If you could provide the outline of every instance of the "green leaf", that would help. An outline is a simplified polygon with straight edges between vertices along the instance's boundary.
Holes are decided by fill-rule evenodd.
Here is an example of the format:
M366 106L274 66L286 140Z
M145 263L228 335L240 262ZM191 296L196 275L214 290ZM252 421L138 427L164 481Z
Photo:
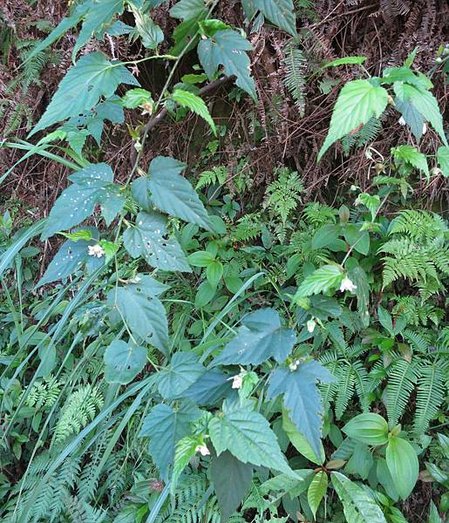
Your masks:
M121 340L114 340L107 348L104 354L105 370L105 378L108 383L112 383L127 384L132 381L135 377L143 368L147 360L147 350L143 347L138 346L126 343Z
M309 506L315 519L316 517L316 513L321 502L326 493L328 485L328 478L327 473L321 470L316 473L313 478L309 486L307 493L307 498Z
M59 85L57 90L43 115L31 132L30 136L43 129L68 118L82 114L90 110L99 102L101 97L108 98L114 94L118 86L123 83L134 85L140 85L134 77L120 62L111 63L102 52L93 52L82 57L67 73Z
M396 436L391 436L386 449L386 459L387 465L399 495L404 500L408 497L414 488L418 479L419 471L419 462L415 451L411 444L403 439Z
M333 376L322 366L317 362L313 360L299 365L296 369L286 368L277 368L270 374L267 395L270 400L283 394L283 403L288 412L289 416L297 428L306 438L316 456L321 456L321 430L323 413L323 408L320 391L317 386L317 380L328 383L334 381Z
M397 163L403 162L409 164L417 169L423 171L429 178L429 171L426 156L418 151L415 147L408 145L402 145L392 149L392 153L394 158Z
M322 465L325 460L325 450L320 439L320 452L319 457L316 455L308 441L297 428L290 418L287 410L283 410L282 419L282 428L289 438L290 442L296 449L296 450L310 461L318 465Z
M201 412L198 408L186 404L181 406L176 410L169 406L164 404L159 404L144 418L140 435L140 437L150 437L149 447L149 451L153 459L161 474L162 479L166 482L169 478L169 470L174 461L175 447L176 443L191 432L190 425L201 416Z
M381 509L369 493L342 474L338 472L332 472L331 477L333 486L339 498L343 505L344 513L347 521L353 523L388 523Z
M437 152L437 158L439 166L444 177L449 177L449 147L445 146L440 146Z
M194 223L208 230L211 230L209 217L197 194L188 181L179 174L185 169L185 164L169 157L158 156L150 162L149 173L148 188L151 193L151 199L155 206L161 210L171 215L182 219L188 222Z
M153 103L153 99L151 93L145 89L139 88L135 88L127 91L121 100L124 107L129 109L133 109L143 105Z
M202 436L186 436L177 442L175 449L173 471L170 488L172 494L175 494L178 481L180 476L189 463L192 457L195 456L197 447L202 444Z
M370 237L368 231L360 231L360 225L358 226L354 224L347 224L344 228L344 235L345 239L348 243L353 249L361 254L366 255L369 253L370 245Z
M223 271L224 271L222 263L219 261L214 261L208 265L206 271L206 276L209 283L213 288L216 288L223 275Z
M231 389L231 381L229 380L229 376L216 369L210 369L203 373L200 378L187 389L183 396L190 399L199 405L215 405L220 400L227 396Z
M366 57L364 56L350 56L348 57L344 57L328 62L322 66L325 68L332 67L334 67L344 65L358 65L362 64L366 61Z
M236 76L236 84L250 95L255 101L256 97L256 91L254 81L250 74L250 60L246 52L252 50L251 44L236 31L232 30L223 30L214 34L213 38L202 39L198 45L198 54L201 64L209 78L212 79L221 64L224 69L224 73L228 76Z
M120 194L119 187L112 183L113 177L112 169L105 163L91 165L68 177L74 183L64 190L51 209L42 238L46 239L61 230L67 230L79 224L93 213L97 204L103 204L102 211L109 225L124 204L124 197Z
M388 101L388 94L386 90L372 81L364 80L357 80L347 83L341 90L333 111L329 131L324 143L319 152L318 157L318 162L331 145L354 130L361 125L367 123L372 117L379 118L386 108Z
M356 200L355 205L359 205L361 204L365 206L369 210L371 214L371 219L374 221L381 204L379 195L371 195L367 193L362 193L358 195Z
M267 308L258 310L243 317L242 324L238 330L237 336L233 340L227 344L222 352L214 361L215 365L221 364L222 365L238 364L245 365L250 364L257 365L268 360L269 358L273 358L278 362L283 362L287 357L291 351L296 341L296 336L293 330L282 327L280 318L278 312L273 309Z
M312 249L319 249L327 247L335 242L338 238L341 231L340 225L326 224L318 229L312 239Z
M410 128L415 137L418 141L422 138L424 125L425 120L422 114L418 111L414 105L407 101L404 101L396 97L395 101L395 105L396 109L400 112L404 121Z
M428 523L444 523L440 516L436 507L432 500L430 504L429 518Z
M170 10L170 14L172 17L184 20L195 19L206 15L207 11L204 0L179 0Z
M123 234L123 240L125 248L133 258L137 258L141 256L152 266L159 269L167 271L172 271L191 272L187 259L178 242L175 238L167 238L167 233L166 229L167 221L165 217L158 213L153 212L149 213L141 211L137 216L135 225L127 229Z
M185 391L201 377L205 372L205 368L198 362L198 358L193 353L181 352L176 352L173 356L169 365L159 372L158 379L158 389L163 398L167 400L172 400L181 397Z
M306 277L297 290L296 297L305 297L322 292L326 292L339 286L344 277L342 270L338 265L325 265Z
M235 511L247 493L251 484L253 473L253 467L249 464L243 463L237 459L228 451L225 451L218 456L212 459L210 466L211 477L217 497L222 521L225 522Z
M216 260L213 254L207 251L197 251L188 256L188 260L191 265L197 267L207 267Z
M269 20L280 28L291 34L293 36L297 36L295 10L293 0L254 0L254 6Z
M344 426L342 430L348 437L365 444L375 446L379 446L388 443L388 425L385 419L377 413L364 413L355 417Z
M164 34L162 30L151 18L148 14L144 13L137 9L133 9L133 12L135 20L135 28L138 34L141 38L142 44L145 48L152 50L157 48L159 44L163 42L164 38Z
M265 417L258 413L242 408L229 411L214 417L209 424L209 434L218 455L227 450L243 463L250 463L256 466L262 466L289 474L293 473L280 449L275 435Z
M200 97L193 93L182 89L175 89L172 94L171 97L177 104L181 106L189 109L197 114L207 122L210 126L214 134L216 135L216 128L215 124L205 103Z
M127 326L138 343L148 343L159 349L162 353L167 354L169 338L168 335L168 324L165 310L161 302L156 296L161 292L158 287L159 284L149 276L143 276L138 283L133 283L113 289L108 293L108 302L114 309L116 319L124 321Z
M394 82L394 88L395 94L403 101L410 102L424 117L438 133L444 145L448 146L447 140L444 132L442 115L436 99L430 91L423 90L411 85L401 82Z

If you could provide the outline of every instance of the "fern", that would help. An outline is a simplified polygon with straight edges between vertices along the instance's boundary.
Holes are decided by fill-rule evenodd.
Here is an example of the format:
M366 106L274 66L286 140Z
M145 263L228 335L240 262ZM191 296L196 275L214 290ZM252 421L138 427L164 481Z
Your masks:
M212 185L222 185L226 182L227 176L227 171L225 167L221 166L217 167L213 167L212 170L203 171L199 176L198 181L196 185L196 190L199 190L205 187Z
M91 384L80 387L80 389L70 395L62 409L60 416L54 431L54 444L60 443L71 435L78 434L81 429L88 424L88 422L93 420L96 414L103 407L103 397L99 390Z
M233 231L231 231L231 237L233 241L238 242L245 242L256 238L261 235L262 229L262 225L260 213L252 213L245 215L239 219Z
M340 420L345 412L354 393L355 385L355 381L354 376L353 369L351 365L347 364L341 369L339 373L337 389L337 393L335 401L335 412L337 420ZM339 364L342 365L342 362Z
M411 394L417 381L417 375L414 363L410 363L403 359L398 359L390 365L388 372L388 384L386 388L386 405L389 421L393 426L397 424L404 412L408 403Z
M283 63L285 74L284 72L283 82L293 99L299 111L300 116L303 117L305 112L305 92L306 82L305 75L307 68L307 63L303 53L293 42L289 42L285 47Z
M447 377L448 363L437 362L432 364L431 363L420 365L419 372L416 401L416 410L414 420L414 432L418 435L423 434L427 429L431 421L436 417L447 392Z
M359 148L364 146L368 143L373 142L377 137L382 129L382 124L380 120L376 118L372 117L362 128L352 134L345 136L342 140L342 145L344 153L347 155L349 154L351 148Z
M290 214L297 206L301 199L301 194L305 188L297 172L291 171L286 168L282 168L277 171L278 178L268 186L265 196L264 207L270 210L275 217L280 217L281 221L285 225Z
M39 411L51 408L57 400L61 391L61 383L53 378L48 380L36 381L26 395L25 403L28 407L32 407L36 412Z

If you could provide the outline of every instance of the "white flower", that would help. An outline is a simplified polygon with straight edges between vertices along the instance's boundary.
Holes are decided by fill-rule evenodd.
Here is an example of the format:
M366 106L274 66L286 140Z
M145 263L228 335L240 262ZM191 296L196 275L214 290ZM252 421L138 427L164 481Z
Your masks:
M240 389L242 386L243 382L243 378L242 374L239 374L232 377L232 389Z
M296 371L300 363L300 361L299 360L295 360L295 361L289 364L289 368L291 372Z
M315 330L316 324L315 320L313 319L309 319L306 324L308 332L311 333Z
M403 116L401 116L398 122L398 123L403 126L407 123L406 122Z
M426 123L423 123L422 134L425 135L427 131L427 127Z
M94 257L100 258L105 255L105 252L101 245L97 244L93 246L88 246L88 255L91 256L96 256Z
M340 292L343 292L347 290L351 292L354 292L357 287L347 276L345 276L342 281L340 287Z
M210 455L210 452L207 446L203 444L202 445L198 445L195 449L195 452L199 452L202 456L205 456Z

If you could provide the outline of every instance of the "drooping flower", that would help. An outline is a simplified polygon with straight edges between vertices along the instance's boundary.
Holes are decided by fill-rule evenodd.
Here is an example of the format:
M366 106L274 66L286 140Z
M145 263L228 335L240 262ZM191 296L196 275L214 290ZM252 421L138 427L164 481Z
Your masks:
M308 320L306 324L308 332L311 333L313 333L315 329L316 325L316 321L312 318L313 319Z
M195 452L199 452L202 456L205 456L210 455L210 452L208 448L205 444L201 444L203 445L199 445L195 448Z
M340 292L344 292L347 290L351 292L352 294L357 288L357 286L346 276L345 276L342 281L340 287Z
M105 255L105 252L103 248L98 244L91 246L90 244L88 247L88 255L90 256L94 256L98 258L100 258Z
M243 382L243 378L242 374L239 374L232 377L232 389L240 389L242 386Z

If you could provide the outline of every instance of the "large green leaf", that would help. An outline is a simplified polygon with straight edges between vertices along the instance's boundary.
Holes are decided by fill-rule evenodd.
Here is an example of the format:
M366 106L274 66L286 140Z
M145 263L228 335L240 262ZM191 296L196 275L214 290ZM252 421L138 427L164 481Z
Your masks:
M214 361L215 364L222 364L226 365L233 364L252 364L256 365L266 361L271 357L279 362L283 362L291 352L296 340L296 336L293 330L282 327L280 317L277 311L268 308L266 309L260 309L246 316L242 321L242 325L238 330L237 336L233 340L227 344L222 352Z
M184 20L188 20L193 18L197 18L206 14L207 11L204 0L179 0L170 10L170 14L172 17Z
M74 183L64 190L51 209L42 238L45 239L57 232L67 230L79 224L92 214L97 204L101 204L103 213L109 225L124 204L124 198L120 193L119 186L112 183L113 177L112 169L104 163L89 165L68 178Z
M277 368L270 375L267 395L271 399L283 394L283 401L285 408L289 411L289 416L298 429L306 438L316 456L321 456L321 432L323 408L320 391L317 386L317 381L330 382L334 380L333 376L322 366L317 362L313 360L299 365L294 371L289 368Z
M218 68L222 65L227 76L236 76L236 84L250 95L254 99L256 99L256 91L254 81L250 74L250 59L246 52L252 50L252 46L239 32L232 30L222 30L216 32L212 38L202 39L198 45L198 54L201 64L209 78L212 80Z
M388 523L381 509L370 495L366 491L339 472L332 472L331 478L333 486L343 506L346 521L353 523Z
M326 493L328 485L328 478L327 473L320 469L314 476L309 486L307 493L307 498L310 508L315 520L316 516L316 513L321 502Z
M299 287L296 294L299 297L305 297L320 293L321 292L326 292L331 289L338 287L344 277L342 270L338 265L325 265L306 277Z
M310 444L303 434L298 430L296 426L291 420L286 409L283 409L282 420L282 427L290 442L296 449L296 450L310 461L318 465L322 465L325 460L325 451L322 443L320 440L320 453L318 457L313 450Z
M155 463L159 470L164 481L168 481L170 466L173 464L176 444L180 439L186 436L190 433L190 425L201 416L201 411L196 407L186 404L180 406L177 410L165 404L157 404L143 421L140 437L150 437L149 447L149 451Z
M90 110L99 102L101 97L108 98L114 94L118 86L122 83L134 85L139 85L139 83L123 64L110 62L104 54L99 52L93 52L82 57L66 74L43 115L30 134L32 135L41 130L65 119L82 114Z
M113 308L113 313L112 318L118 321L123 320L138 343L149 343L165 354L168 352L168 324L165 309L157 296L161 291L159 290L158 283L149 276L143 276L139 282L130 284L112 289L108 294L108 302Z
M152 19L148 14L144 13L137 9L133 9L133 15L134 13L136 31L140 37L143 46L148 49L156 49L160 43L164 41L164 34L162 30Z
M385 419L380 415L376 413L362 413L353 418L344 426L342 430L346 435L355 440L362 443L373 446L380 446L386 444L388 441L388 425Z
M158 389L160 393L165 399L170 400L178 398L205 373L205 368L199 363L197 358L194 353L186 352L176 352L173 356L169 365L162 370L158 376Z
M255 8L259 9L264 16L274 24L294 36L297 34L296 27L296 23L295 10L293 0L254 0L254 4Z
M339 95L333 111L329 131L324 143L319 152L318 157L318 162L332 144L354 130L362 124L366 124L372 117L379 118L387 106L388 100L388 93L384 88L376 84L374 79L372 80L357 80L346 83Z
M129 228L124 232L123 237L124 245L126 249L133 258L137 258L141 256L152 266L162 270L173 271L191 272L190 267L178 241L174 238L166 238L167 233L166 229L167 219L159 213L151 212L140 212L137 217L135 225Z
M225 522L235 511L245 496L250 486L253 474L253 467L249 464L243 463L237 459L228 451L225 451L212 460L210 467L211 477L215 490L219 504L222 521Z
M391 436L386 449L386 459L387 465L399 495L402 499L406 499L410 494L415 486L419 473L419 462L415 451L411 444L402 438L395 436Z
M231 382L228 375L226 375L217 369L208 370L184 392L184 397L191 399L193 401L199 405L215 405L220 400L224 398L231 390Z
M175 89L172 94L171 98L179 105L182 107L187 108L199 115L202 118L209 124L215 135L216 133L216 127L208 108L206 104L202 98L191 92L183 89Z
M104 354L105 370L105 378L108 383L113 383L126 384L132 381L135 377L143 368L147 360L147 350L143 347L137 346L131 343L126 343L121 340L114 340L107 348Z
M292 472L282 453L275 435L265 417L258 413L243 408L227 411L214 417L209 424L209 434L218 455L227 450L243 463L250 463L257 466L262 466L289 474Z
M208 230L211 228L209 217L197 194L189 182L179 174L185 169L186 165L170 157L165 157L159 156L152 160L149 169L149 178L147 186L151 194L151 200L156 207L165 212L171 215L182 219L188 222L195 223Z

